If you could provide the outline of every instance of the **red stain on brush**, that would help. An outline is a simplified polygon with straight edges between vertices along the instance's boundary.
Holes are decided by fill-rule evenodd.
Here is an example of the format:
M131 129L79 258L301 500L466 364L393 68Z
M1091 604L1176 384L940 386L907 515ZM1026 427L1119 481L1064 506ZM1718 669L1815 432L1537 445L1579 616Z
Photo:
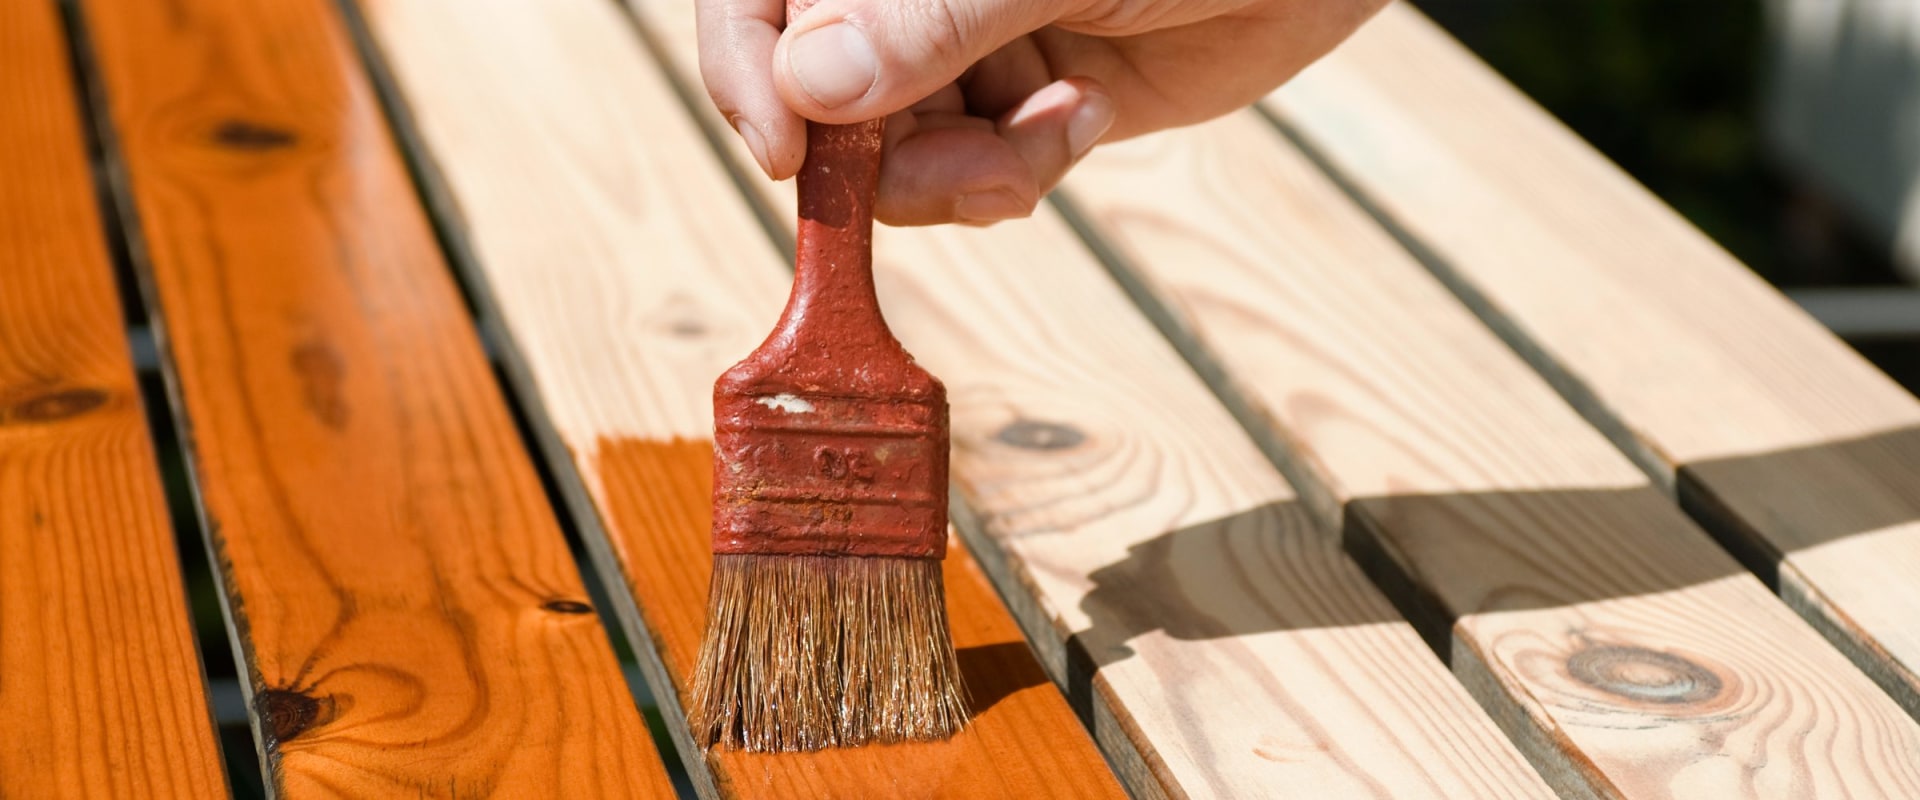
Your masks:
M915 363L885 325L875 293L871 258L872 200L877 180L881 122L843 126L809 125L809 151L800 176L798 251L792 295L772 336L748 358L725 373L715 385L715 554L800 554L942 558L945 550L948 494L948 412L943 384Z
M943 384L917 365L887 328L874 290L871 253L872 209L878 178L882 122L851 125L809 124L807 157L798 176L799 224L795 278L788 305L768 340L716 382L713 545L715 555L708 623L693 683L688 723L701 744L781 751L951 737L969 716L947 622L940 560L945 556L948 494L948 411ZM804 9L800 0L788 6L790 19Z

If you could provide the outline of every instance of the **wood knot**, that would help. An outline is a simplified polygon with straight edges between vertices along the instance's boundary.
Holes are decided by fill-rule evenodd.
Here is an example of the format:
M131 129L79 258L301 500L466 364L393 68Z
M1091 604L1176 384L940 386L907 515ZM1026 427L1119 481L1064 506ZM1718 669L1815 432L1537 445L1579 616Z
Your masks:
M103 390L91 388L77 388L57 391L31 397L14 405L8 414L13 420L29 423L43 423L64 420L90 412L104 406L111 396Z
M1639 702L1672 705L1703 703L1719 695L1724 687L1721 678L1712 671L1680 656L1640 647L1613 645L1592 645L1575 652L1567 658L1567 670L1575 680L1604 692Z
M1025 449L1044 451L1057 451L1075 448L1085 442L1085 435L1078 429L1065 424L1035 420L1019 419L1003 427L996 433L995 438L1005 444Z
M211 141L221 147L239 151L260 152L291 147L299 138L292 132L284 129L240 119L226 119L216 125L210 134Z
M330 720L332 708L331 699L318 699L300 691L288 689L265 689L255 696L255 708L271 748L296 738L309 729Z
M543 602L541 608L547 611L560 614L584 615L593 613L594 609L590 604L574 600L562 599L556 599Z

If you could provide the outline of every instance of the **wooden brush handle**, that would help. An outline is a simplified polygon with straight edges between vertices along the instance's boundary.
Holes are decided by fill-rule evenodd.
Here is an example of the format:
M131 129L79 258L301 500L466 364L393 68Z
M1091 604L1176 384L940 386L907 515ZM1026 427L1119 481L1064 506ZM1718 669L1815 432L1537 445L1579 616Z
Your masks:
M885 345L875 337L891 342L875 293L872 268L873 205L877 187L883 120L846 125L832 125L809 122L805 162L797 176L799 217L793 294L788 312L789 321L847 345Z

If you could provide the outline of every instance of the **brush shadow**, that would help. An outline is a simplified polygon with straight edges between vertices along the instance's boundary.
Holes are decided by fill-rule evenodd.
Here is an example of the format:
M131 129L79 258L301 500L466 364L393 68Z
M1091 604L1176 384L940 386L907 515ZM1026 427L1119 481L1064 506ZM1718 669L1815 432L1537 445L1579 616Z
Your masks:
M1047 675L1038 666L1032 651L1025 641L1014 641L960 648L955 652L968 697L970 714L975 717L982 715L1001 701L1021 691L1048 683Z
M1138 655L1131 643L1148 634L1183 641L1223 640L1285 631L1351 627L1401 621L1401 613L1370 590L1342 552L1336 539L1315 526L1302 505L1291 501L1267 504L1155 536L1129 547L1125 558L1096 569L1088 576L1092 587L1077 606L1089 623L1065 640L1063 691L1082 721L1092 726L1099 697L1093 678L1102 669ZM1163 655L1155 668L1180 669ZM1285 667L1277 664L1270 667L1276 674Z

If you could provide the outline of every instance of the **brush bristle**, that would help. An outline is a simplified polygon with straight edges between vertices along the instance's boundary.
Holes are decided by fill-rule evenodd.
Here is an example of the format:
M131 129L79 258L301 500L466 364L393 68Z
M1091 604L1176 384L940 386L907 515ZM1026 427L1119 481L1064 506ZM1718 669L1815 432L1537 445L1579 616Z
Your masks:
M864 557L741 555L715 555L707 631L696 668L689 724L703 748L717 744L754 751L794 751L951 737L968 721L968 707L949 630L940 561L931 559Z

